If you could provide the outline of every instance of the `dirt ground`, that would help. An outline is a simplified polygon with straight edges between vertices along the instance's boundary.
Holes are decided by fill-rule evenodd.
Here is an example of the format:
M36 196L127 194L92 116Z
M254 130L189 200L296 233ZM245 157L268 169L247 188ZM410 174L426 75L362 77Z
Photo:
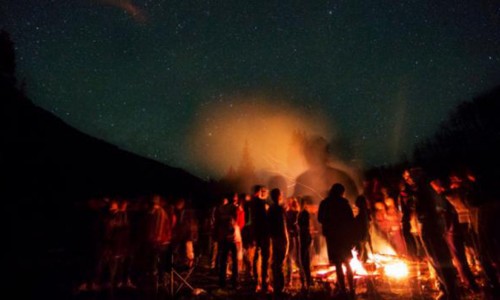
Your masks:
M292 286L286 289L286 293L278 298L274 294L255 293L255 285L250 279L243 275L239 278L240 284L237 289L230 288L222 289L218 287L218 276L207 268L203 257L187 281L194 289L189 288L185 285L179 287L180 281L177 277L174 282L176 290L180 288L173 298L169 293L168 276L166 285L159 285L158 289L132 288L115 289L105 288L87 291L75 291L72 299L114 299L118 300L139 299L155 299L208 299L212 300L223 299L248 300L273 299L347 299L349 298L338 295L332 290L333 284L316 279L314 286L307 291L301 290L298 275L294 273ZM435 286L435 281L430 277L428 272L425 268L425 263L419 271L420 276L410 276L401 280L389 279L383 276L365 276L357 277L355 281L355 299L387 300L398 299L415 299L426 300L435 299L438 293ZM461 289L461 299L500 299L493 295L484 287L478 294L465 289ZM481 285L481 279L478 274L478 281Z

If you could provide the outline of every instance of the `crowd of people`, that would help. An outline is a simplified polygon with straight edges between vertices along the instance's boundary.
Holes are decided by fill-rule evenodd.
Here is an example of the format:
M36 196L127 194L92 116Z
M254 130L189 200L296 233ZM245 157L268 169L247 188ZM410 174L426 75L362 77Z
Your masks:
M135 289L139 287L154 291L167 283L165 274L169 271L173 263L189 269L195 262L195 245L198 239L198 222L194 211L186 206L186 200L181 197L168 203L165 198L158 194L154 194L145 201L135 203L137 207L131 212L128 208L129 201L120 197L97 199L90 200L88 213L84 216L87 227L82 238L86 251L82 257L86 257L83 266L85 275L77 291L123 288Z
M301 289L307 291L314 283L311 273L312 258L320 253L319 239L325 240L329 264L336 267L336 293L348 297L355 297L354 277L349 262L355 248L361 261L366 261L373 250L372 242L374 235L387 241L398 255L414 261L426 260L433 268L438 283L439 299L460 299L460 286L479 293L478 271L486 279L486 287L498 292L499 240L495 228L498 203L482 194L472 173L451 173L446 176L428 178L420 168L404 170L398 183L382 185L377 178L367 181L363 191L356 199L346 199L344 185L335 182L327 195L318 205L308 196L285 198L285 191L260 185L255 186L252 194L231 193L221 199L207 215L206 228L198 228L198 219L182 197L168 203L159 195L154 195L147 201L148 205L136 214L133 223L127 213L127 201L122 199L107 199L107 210L98 218L98 254L81 289L97 289L105 282L110 286L135 288L143 281L161 286L174 258L177 264L188 267L194 266L196 251L209 253L209 266L217 276L220 289L239 289L241 281L249 279L254 283L256 292L271 293L277 296L285 295L294 283L292 274L298 273ZM199 230L207 230L209 239L203 251L197 244Z
M256 285L256 292L273 292L277 294L283 293L286 286L292 284L292 275L294 268L298 269L303 287L308 287L312 284L309 249L312 241L310 226L310 215L309 211L312 203L308 198L301 198L300 205L296 198L285 199L283 191L277 188L270 191L266 186L256 185L254 189L253 195L243 194L233 194L229 197L224 198L221 204L213 209L211 215L211 229L213 241L211 245L212 253L211 267L219 272L219 284L221 288L226 288L226 277L228 266L228 253L231 253L230 271L231 277L231 288L238 289L239 285L238 275L243 274L253 279Z
M493 198L482 190L475 176L469 170L461 171L453 171L448 174L429 177L420 167L404 170L396 188L391 191L388 184L383 186L377 178L367 183L363 194L356 200L364 199L363 204L371 211L373 230L388 241L398 255L414 260L426 260L431 266L435 273L439 290L438 299L459 299L461 287L477 293L480 289L477 278L474 274L480 273L485 280L485 288L498 294L498 274L500 247L500 237L494 229L499 222L495 219L499 212L499 200ZM369 248L370 237L368 231L364 231L362 250Z

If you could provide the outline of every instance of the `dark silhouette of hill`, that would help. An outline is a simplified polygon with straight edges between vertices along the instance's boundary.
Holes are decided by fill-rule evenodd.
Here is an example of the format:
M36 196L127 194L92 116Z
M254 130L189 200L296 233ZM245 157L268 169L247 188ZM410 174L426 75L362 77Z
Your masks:
M32 104L15 85L14 69L11 63L3 63L1 90L2 121L1 125L2 141L2 167L8 174L7 180L12 187L21 188L29 193L28 187L36 194L47 192L52 195L62 195L74 198L82 198L98 195L129 194L134 195L154 191L171 194L182 194L186 197L185 192L196 193L205 185L203 181L181 169L170 167L153 160L141 157L83 133L66 124L62 120L43 109Z
M53 298L68 299L72 275L71 259L82 224L80 223L82 211L80 204L91 197L112 196L134 197L146 196L154 192L170 196L182 196L192 200L195 207L204 203L201 199L206 190L206 182L181 169L170 167L159 162L136 155L76 130L51 113L35 105L26 96L15 77L15 55L9 35L4 31L0 31L0 196L3 208L2 221L6 229L6 236L2 243L5 247L7 262L3 267L8 278L4 283L12 288L23 287L14 291L18 298L28 299Z

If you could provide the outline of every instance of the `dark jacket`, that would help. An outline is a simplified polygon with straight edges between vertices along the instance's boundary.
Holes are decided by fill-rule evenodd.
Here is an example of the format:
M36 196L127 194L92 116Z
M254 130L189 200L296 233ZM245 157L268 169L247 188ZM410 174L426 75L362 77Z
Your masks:
M347 199L341 197L339 198L333 198L329 197L321 201L318 212L318 220L322 225L322 231L324 236L328 239L334 240L338 243L345 245L354 243L353 234L354 216Z
M217 241L226 241L235 242L235 228L237 213L237 208L233 203L228 203L218 208L216 212L215 219L215 233Z
M289 210L285 212L286 220L287 230L289 237L298 237L298 230L299 232L298 223L298 211L290 210Z
M287 239L287 233L285 217L285 213L283 207L278 205L274 204L270 206L268 213L268 227L267 229L272 239Z
M269 230L267 222L266 201L255 197L251 201L250 208L250 212L252 231L254 236L256 240L261 240L269 237Z
M305 243L309 244L312 238L311 236L310 229L310 215L308 211L307 210L303 210L299 213L298 217L299 235L301 242L305 242Z

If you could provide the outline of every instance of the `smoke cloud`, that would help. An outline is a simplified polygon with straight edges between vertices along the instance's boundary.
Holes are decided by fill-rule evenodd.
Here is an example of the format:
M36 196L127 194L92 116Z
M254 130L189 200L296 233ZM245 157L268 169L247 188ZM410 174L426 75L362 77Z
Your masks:
M294 177L306 168L306 163L301 153L300 145L294 143L294 135L298 132L326 136L334 131L327 126L327 122L320 114L301 111L280 100L259 98L239 98L237 99L227 99L221 102L210 104L201 108L188 139L189 148L194 160L204 169L215 176L220 176L226 173L231 166L237 170L242 157L242 153L246 142L256 171L268 173L280 173L287 177Z
M296 178L310 167L310 161L305 160L302 141L304 137L325 137L329 140L336 139L336 132L332 126L332 120L328 120L320 112L297 108L280 99L273 99L262 97L235 97L222 100L216 103L205 105L198 110L197 117L187 138L187 148L193 159L201 170L217 179L225 175L231 167L235 170L239 168L242 158L242 154L246 143L256 174L262 183L266 184L266 180L277 175L283 176L289 184L289 192L293 190Z

